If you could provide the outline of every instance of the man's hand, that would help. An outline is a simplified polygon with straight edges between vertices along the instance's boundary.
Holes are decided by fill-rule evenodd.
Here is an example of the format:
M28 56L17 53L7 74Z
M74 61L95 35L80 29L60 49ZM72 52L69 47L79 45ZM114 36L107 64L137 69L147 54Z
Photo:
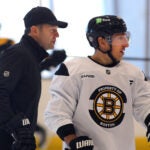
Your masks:
M86 136L81 136L79 137L78 137L73 140L69 143L69 145L71 149L72 150L93 150L94 147L93 140Z
M14 137L14 141L12 145L12 150L34 150L36 149L36 145L35 138L32 131L31 132L29 128L20 128L18 129L13 133L12 134L13 139Z
M35 150L36 146L35 138L34 136L34 132L32 128L31 129L31 125L29 119L26 117L21 113L15 116L8 122L7 123L5 126L5 130L10 134L11 134L14 139L14 141L12 145L12 150Z
M48 69L51 67L55 67L60 64L65 60L67 56L65 50L53 50L53 53L46 58L40 63L40 68L42 72L44 69L50 70Z

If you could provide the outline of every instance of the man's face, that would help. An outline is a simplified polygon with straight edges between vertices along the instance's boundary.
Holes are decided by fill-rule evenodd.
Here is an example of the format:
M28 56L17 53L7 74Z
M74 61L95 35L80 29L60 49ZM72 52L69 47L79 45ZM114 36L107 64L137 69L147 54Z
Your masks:
M37 26L37 29L36 40L40 45L42 47L46 50L53 49L56 41L56 38L59 37L59 34L57 30L57 26L52 26L48 24L45 24Z
M120 61L122 58L125 52L125 47L126 49L129 45L129 37L127 33L116 33L118 34L114 34L112 37L112 54L117 61Z

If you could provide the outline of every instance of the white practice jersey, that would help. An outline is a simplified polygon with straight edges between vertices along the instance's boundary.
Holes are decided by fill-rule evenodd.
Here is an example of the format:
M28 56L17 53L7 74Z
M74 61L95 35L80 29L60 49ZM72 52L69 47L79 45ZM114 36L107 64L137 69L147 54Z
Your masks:
M52 81L50 90L52 98L49 102L47 107L45 111L45 121L48 126L50 130L56 132L58 128L64 125L68 124L73 123L75 128L76 134L79 136L87 136L93 139L94 145L94 150L135 150L135 146L134 127L133 117L144 126L144 121L146 117L150 112L150 86L149 82L144 80L144 74L136 67L124 61L122 61L114 67L105 67L95 62L88 57L86 58L76 58L72 60L65 62L60 68L57 72Z

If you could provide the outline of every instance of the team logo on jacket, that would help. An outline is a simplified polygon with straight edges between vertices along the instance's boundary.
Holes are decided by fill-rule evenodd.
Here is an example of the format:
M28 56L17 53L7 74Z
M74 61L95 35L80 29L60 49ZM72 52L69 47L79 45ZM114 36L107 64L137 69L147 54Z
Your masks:
M112 128L119 125L122 121L125 115L123 111L124 109L124 103L126 103L127 102L126 97L123 91L118 88L114 86L109 85L105 85L98 88L94 91L90 97L90 103L92 106L89 111L90 114L93 120L99 125L105 128Z

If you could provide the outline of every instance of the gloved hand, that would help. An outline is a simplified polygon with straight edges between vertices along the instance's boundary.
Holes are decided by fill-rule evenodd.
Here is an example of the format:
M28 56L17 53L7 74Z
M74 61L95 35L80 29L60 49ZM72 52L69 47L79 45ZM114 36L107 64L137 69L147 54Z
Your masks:
M43 60L40 64L41 71L45 69L49 70L50 67L55 67L61 63L65 60L67 56L65 50L53 50L53 53Z
M149 143L150 141L150 114L146 117L145 122L146 127L147 125L147 130L146 135Z
M93 150L94 146L93 141L92 139L86 136L82 136L78 137L73 140L69 143L69 145L71 149L72 150Z
M35 138L34 138L33 134L29 129L29 128L21 128L17 129L13 134L12 132L12 135L15 140L13 143L12 148L12 150L35 150L36 146Z
M29 119L27 118L22 114L19 114L17 115L11 120L7 123L5 127L6 127L5 130L9 133L11 134L14 139L14 141L12 145L12 150L35 150L36 146L36 144L33 130L32 130Z

